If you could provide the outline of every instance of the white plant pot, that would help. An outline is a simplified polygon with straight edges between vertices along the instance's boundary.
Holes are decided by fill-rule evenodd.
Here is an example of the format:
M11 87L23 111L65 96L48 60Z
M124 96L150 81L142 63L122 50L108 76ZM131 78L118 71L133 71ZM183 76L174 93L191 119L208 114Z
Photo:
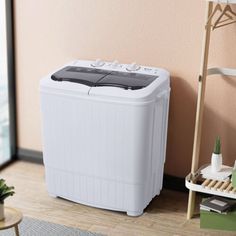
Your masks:
M211 162L211 171L214 173L219 172L221 170L222 164L222 154L218 154L212 153Z
M0 204L0 221L4 220L4 204Z

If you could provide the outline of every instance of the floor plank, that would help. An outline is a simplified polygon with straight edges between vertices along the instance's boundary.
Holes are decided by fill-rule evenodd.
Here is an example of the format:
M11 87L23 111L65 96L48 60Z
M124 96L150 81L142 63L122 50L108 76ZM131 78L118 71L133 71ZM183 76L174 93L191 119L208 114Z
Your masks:
M25 216L26 216L74 227L111 236L155 236L159 235L183 236L192 235L196 236L213 235L236 235L236 232L231 232L207 230L203 230L199 228L199 217L188 221L186 220L187 194L168 190L163 190L160 196L155 198L149 205L142 216L138 217L129 217L124 213L105 210L89 207L61 199L48 196L44 178L44 167L41 165L18 161L0 172L0 177L5 178L8 184L15 186L16 194L6 200L6 205L15 207L21 210Z

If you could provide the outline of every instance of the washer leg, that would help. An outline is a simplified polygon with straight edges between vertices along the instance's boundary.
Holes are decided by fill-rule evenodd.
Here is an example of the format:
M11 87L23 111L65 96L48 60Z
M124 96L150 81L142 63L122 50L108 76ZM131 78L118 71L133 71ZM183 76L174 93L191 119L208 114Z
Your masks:
M127 214L129 216L135 217L140 216L143 214L143 210L139 211L128 211Z
M48 193L49 196L55 198L59 197L57 195L52 193Z

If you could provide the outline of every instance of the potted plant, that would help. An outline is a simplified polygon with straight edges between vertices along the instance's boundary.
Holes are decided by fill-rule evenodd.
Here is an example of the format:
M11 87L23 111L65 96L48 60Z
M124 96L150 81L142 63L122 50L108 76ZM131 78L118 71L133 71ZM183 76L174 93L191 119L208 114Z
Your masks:
M0 179L0 221L4 219L4 201L7 197L12 196L15 192L13 191L14 187L12 186L7 186L4 179Z
M221 169L222 165L222 161L221 146L221 141L219 136L218 136L215 141L214 150L212 154L211 161L211 168L212 172L219 172Z

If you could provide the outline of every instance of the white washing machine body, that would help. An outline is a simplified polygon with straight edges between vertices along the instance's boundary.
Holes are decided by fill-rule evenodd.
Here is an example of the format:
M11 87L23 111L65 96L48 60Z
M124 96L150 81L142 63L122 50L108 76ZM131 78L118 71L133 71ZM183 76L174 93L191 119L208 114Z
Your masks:
M135 216L141 215L151 199L160 193L162 186L166 147L168 114L170 88L169 73L162 69L142 66L118 64L119 63L83 61L81 60L72 62L42 79L40 85L43 140L43 155L46 174L46 183L49 194L87 205L101 208L127 212L128 215Z

